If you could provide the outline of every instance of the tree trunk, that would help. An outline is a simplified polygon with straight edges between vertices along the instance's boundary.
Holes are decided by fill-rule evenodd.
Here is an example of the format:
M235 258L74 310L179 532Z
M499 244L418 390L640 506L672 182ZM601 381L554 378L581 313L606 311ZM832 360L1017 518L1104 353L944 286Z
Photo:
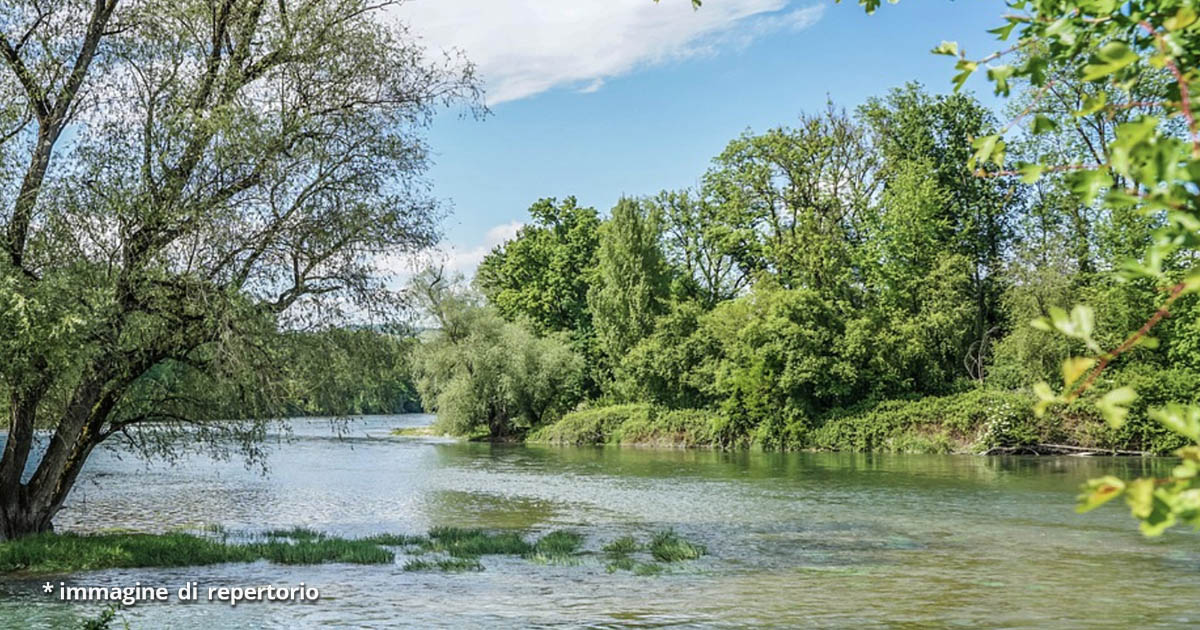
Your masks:
M0 495L0 541L12 540L28 535L53 531L52 519L53 513L49 510L36 509L31 503L26 487L19 485L15 488L4 488Z

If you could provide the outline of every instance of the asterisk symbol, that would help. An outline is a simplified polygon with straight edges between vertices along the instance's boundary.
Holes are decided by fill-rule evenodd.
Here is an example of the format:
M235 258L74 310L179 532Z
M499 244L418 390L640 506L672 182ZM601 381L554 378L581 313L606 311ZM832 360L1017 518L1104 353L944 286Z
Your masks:
M52 593L54 590L54 585L50 582L45 582L42 588L44 593Z

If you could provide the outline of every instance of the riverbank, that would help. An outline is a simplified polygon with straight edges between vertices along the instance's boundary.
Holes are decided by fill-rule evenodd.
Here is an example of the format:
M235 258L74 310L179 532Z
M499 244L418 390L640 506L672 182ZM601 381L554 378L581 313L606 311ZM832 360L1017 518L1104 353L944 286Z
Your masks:
M1114 430L1104 422L1094 404L1097 394L1092 392L1070 405L1054 408L1040 418L1033 412L1034 396L1026 392L977 389L945 396L905 400L869 401L852 407L832 409L811 418L784 419L755 426L740 425L735 415L723 411L667 409L649 404L630 404L577 410L527 435L526 442L559 445L610 445L690 448L841 451L939 454L954 453L1019 453L1037 445L1058 445L1065 451L1167 454L1185 445L1185 441L1150 418L1147 410L1181 394L1150 379L1135 384L1143 395L1132 405L1125 426Z

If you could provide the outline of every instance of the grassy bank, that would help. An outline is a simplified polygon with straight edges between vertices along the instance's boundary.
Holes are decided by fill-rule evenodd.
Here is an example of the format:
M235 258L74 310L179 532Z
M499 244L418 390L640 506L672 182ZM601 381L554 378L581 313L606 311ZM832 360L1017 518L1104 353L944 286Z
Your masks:
M950 395L909 400L868 401L852 407L831 409L814 417L744 426L717 410L669 410L643 403L578 410L529 434L527 442L563 445L595 444L717 448L753 447L776 450L809 450L923 453L981 453L990 449L1041 444L1057 444L1100 450L1127 450L1166 454L1184 445L1184 441L1149 417L1148 410L1172 400L1196 400L1200 393L1193 375L1129 370L1113 379L1132 386L1139 392L1125 425L1117 431L1107 426L1096 409L1094 401L1111 387L1103 383L1071 405L1053 408L1041 419L1032 412L1034 400L1032 393L981 388Z
M576 531L558 530L536 537L520 532L441 527L430 530L426 535L380 534L358 539L341 538L302 528L269 531L255 534L231 534L217 529L209 535L182 533L41 534L0 543L0 573L52 574L118 568L162 568L262 561L293 565L336 563L369 564L392 564L400 553L408 557L403 567L406 571L483 571L482 556L518 556L536 564L579 564L589 553L583 550L585 537ZM669 530L655 533L645 550L652 556L640 565L696 559L704 553L704 547L688 542ZM633 542L635 548L626 550L625 557L644 548ZM642 571L659 573L662 567Z

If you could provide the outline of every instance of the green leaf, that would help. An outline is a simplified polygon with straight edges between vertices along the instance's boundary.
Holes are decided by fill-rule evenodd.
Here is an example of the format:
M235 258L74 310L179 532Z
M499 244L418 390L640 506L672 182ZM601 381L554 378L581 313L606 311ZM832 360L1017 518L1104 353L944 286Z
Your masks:
M1032 133L1037 134L1041 134L1056 131L1059 127L1058 122L1047 116L1042 114L1038 114L1034 116L1032 124Z
M1185 405L1177 403L1168 403L1167 407L1152 409L1148 412L1150 416L1169 429L1196 442L1200 442L1200 409L1193 405Z
M968 168L975 169L977 164L990 161L999 166L1003 166L1005 144L999 134L995 134L976 138L972 144L975 152L968 162Z
M955 56L956 58L959 54L959 50L957 42L951 41L942 41L938 46L931 50L932 54Z
M1096 404L1107 423L1114 429L1120 428L1124 423L1129 411L1129 407L1137 397L1136 391L1129 387L1123 387L1113 390L1104 395Z
M1174 16L1164 20L1163 25L1166 30L1171 31L1175 31L1182 30L1196 23L1198 15L1194 9L1185 5L1177 11Z
M1107 44L1098 51L1095 57L1095 61L1084 68L1082 76L1083 81L1095 81L1115 73L1138 60L1138 55L1131 50L1128 45L1120 41L1114 41Z
M1127 505L1129 506L1134 517L1142 519L1150 515L1153 509L1153 497L1155 486L1153 479L1140 478L1127 483L1125 495Z
M1028 184L1033 184L1040 178L1045 170L1045 166L1038 164L1024 164L1019 167L1019 171L1021 174L1021 182Z
M978 65L974 62L966 60L961 60L954 66L960 72L951 79L954 86L954 91L959 92L969 77L974 73Z
M1091 205L1102 189L1113 185L1113 179L1106 169L1101 169L1077 171L1069 174L1065 179L1070 188L1079 198L1084 205Z
M1096 364L1095 359L1084 357L1069 357L1062 362L1061 368L1063 379L1064 388L1069 388L1084 374Z
M1002 26L993 29L989 29L987 32L995 34L999 40L1006 41L1010 36L1013 30L1020 21L1019 19L1013 18L1009 18L1009 22Z
M988 78L996 84L995 91L997 95L1009 96L1010 90L1008 80L1013 74L1015 69L1010 65L1001 65L988 68Z
M1047 383L1043 382L1039 382L1033 386L1033 391L1038 398L1034 406L1035 415L1042 417L1049 406L1062 400L1056 395Z
M1095 95L1085 98L1082 109L1072 112L1075 117L1084 117L1096 113L1105 107L1107 103L1107 96L1105 92L1100 92Z
M1121 495L1125 488L1125 483L1119 478L1112 476L1107 476L1096 479L1091 479L1081 488L1082 492L1077 498L1078 502L1076 509L1078 513L1087 512Z

